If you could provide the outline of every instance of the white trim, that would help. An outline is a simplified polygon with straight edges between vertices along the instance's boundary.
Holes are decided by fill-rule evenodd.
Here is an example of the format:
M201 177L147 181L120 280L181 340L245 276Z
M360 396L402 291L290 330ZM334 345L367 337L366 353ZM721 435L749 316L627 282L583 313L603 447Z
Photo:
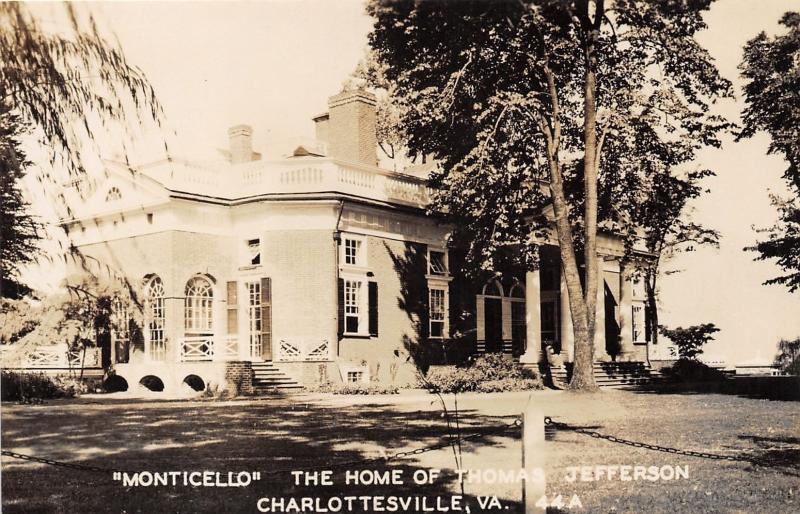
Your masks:
M366 236L350 233L341 233L340 256L340 265L342 268L353 269L366 269L368 265L368 256L367 258L368 248L367 246L368 242ZM355 263L347 263L347 242L349 241L356 242Z
M340 274L340 278L344 281L343 285L344 289L343 308L344 312L343 337L369 337L369 306L368 299L369 277L364 273L345 273ZM354 332L347 331L347 281L360 283L359 290L358 305L358 330Z

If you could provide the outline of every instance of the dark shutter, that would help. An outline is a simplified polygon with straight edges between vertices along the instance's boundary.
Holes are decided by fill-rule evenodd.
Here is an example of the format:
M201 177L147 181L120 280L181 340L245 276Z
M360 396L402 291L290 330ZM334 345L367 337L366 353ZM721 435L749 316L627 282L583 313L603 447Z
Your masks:
M378 336L378 318L379 314L378 307L378 286L377 282L371 281L368 284L369 326L369 332L370 336Z
M229 281L227 284L227 334L237 334L238 330L238 306L237 285L237 281Z
M344 280L340 278L338 280L338 291L337 295L338 299L338 307L337 311L338 319L338 334L339 338L342 338L344 333L345 316L344 315Z
M261 281L261 334L262 356L264 360L272 360L272 320L271 279L265 276Z
M430 302L428 285L424 274L417 278L419 279L420 300L418 313L420 322L420 327L419 335L422 341L426 341L430 335L430 307L429 302Z

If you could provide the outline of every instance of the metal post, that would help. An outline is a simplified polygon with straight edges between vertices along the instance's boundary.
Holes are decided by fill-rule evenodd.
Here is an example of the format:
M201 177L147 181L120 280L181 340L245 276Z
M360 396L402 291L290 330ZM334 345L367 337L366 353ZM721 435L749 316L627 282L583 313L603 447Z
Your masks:
M545 445L544 415L529 395L528 403L523 414L523 443L522 462L527 478L523 483L522 496L526 514L538 513L545 514L545 509L535 505L545 494L545 478L544 474L545 452Z

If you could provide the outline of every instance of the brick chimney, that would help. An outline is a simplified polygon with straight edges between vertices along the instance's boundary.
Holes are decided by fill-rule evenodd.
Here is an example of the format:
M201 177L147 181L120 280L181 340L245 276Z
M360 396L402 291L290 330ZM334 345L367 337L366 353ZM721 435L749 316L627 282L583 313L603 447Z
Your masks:
M234 126L228 129L230 162L234 164L253 161L261 159L261 153L253 152L252 145L252 127L243 124Z
M377 166L376 109L376 99L374 95L364 90L355 90L342 92L329 98L329 113L314 117L317 139L326 143L328 148L328 155L336 159L372 166Z

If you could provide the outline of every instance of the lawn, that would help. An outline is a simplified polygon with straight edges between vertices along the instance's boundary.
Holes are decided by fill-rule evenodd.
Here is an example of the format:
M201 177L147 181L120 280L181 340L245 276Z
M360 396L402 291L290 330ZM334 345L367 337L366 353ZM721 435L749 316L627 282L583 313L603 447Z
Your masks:
M450 447L388 462L372 459L440 442L448 422L434 396L404 394L395 396L348 397L324 395L305 395L237 401L160 401L148 399L94 398L52 402L42 406L2 405L2 449L44 457L130 471L262 471L262 478L243 488L191 487L186 486L132 487L113 480L110 473L89 473L2 457L2 505L4 513L25 512L256 512L259 498L408 495L449 498L461 492L454 473L454 451ZM611 391L584 396L556 391L533 392L532 401L554 419L621 437L666 446L731 455L755 455L769 465L701 459L636 448L561 430L546 446L547 494L579 498L583 508L560 509L564 512L766 512L799 512L800 410L797 403L751 399L728 395L657 394ZM459 426L463 434L487 431L513 422L528 401L528 392L484 395L462 395L458 397ZM514 427L461 443L463 469L518 469L521 461L521 430ZM567 482L568 466L687 466L690 477L680 480ZM481 512L477 496L496 495L505 513L522 512L520 483L465 483L464 496L472 512ZM345 469L401 470L403 485L345 485ZM310 487L295 484L289 470L332 468L334 485ZM416 471L421 478L430 469L442 469L442 476L431 484L415 485L412 478ZM356 503L353 512L369 512Z

